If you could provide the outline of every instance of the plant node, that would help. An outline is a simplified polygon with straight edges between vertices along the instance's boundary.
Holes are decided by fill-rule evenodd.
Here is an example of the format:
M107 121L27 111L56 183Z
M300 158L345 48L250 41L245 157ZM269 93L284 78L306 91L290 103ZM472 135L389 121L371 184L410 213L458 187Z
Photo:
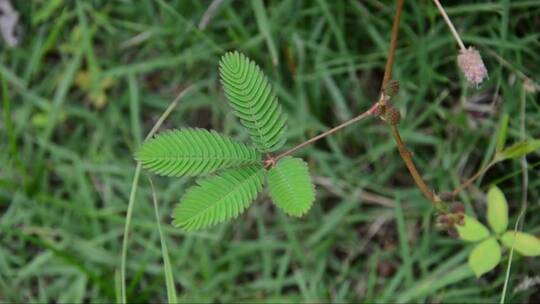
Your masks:
M276 162L276 158L271 155L268 154L266 159L264 161L264 167L267 169L271 167L275 166Z

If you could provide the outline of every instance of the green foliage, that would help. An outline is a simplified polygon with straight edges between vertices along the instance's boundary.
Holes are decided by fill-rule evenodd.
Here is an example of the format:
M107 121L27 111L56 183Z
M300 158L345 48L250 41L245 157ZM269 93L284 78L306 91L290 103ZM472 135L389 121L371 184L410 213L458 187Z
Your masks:
M220 72L225 92L234 111L248 131L258 150L236 142L215 132L202 129L185 129L166 132L144 143L134 156L143 167L156 174L168 176L192 176L219 172L215 175L199 180L197 185L190 188L175 208L173 225L189 230L202 229L236 217L247 208L261 190L267 172L262 166L260 152L274 151L283 145L286 119L268 81L255 63L239 52L225 54L220 63ZM269 171L270 194L276 205L290 215L301 216L309 210L315 198L313 185L305 162L296 158L285 158Z
M501 249L496 237L500 237L500 241L509 249L513 248L519 253L526 256L540 256L540 240L534 236L526 233L515 231L508 231L504 232L508 226L508 207L506 198L503 192L497 186L492 186L487 193L487 219L490 226L494 232L492 236L486 227L474 218L466 215L464 217L464 225L455 225L461 239L465 241L481 241L473 250L469 257L469 265L476 275L478 277L494 268L499 262L501 258Z
M499 152L503 150L506 143L506 140L508 131L509 115L505 112L502 116L499 128L498 134L496 151Z
M528 140L517 143L501 151L497 156L497 160L501 161L503 160L517 158L524 156L529 153L533 152L540 149L540 139L536 139L532 140Z
M216 175L204 178L198 181L198 185L194 186L189 189L176 207L174 213L173 225L189 230L201 229L236 217L245 210L256 197L262 188L265 172L261 166L255 165L252 166L228 170Z
M500 233L504 232L507 228L508 224L508 207L506 199L504 195L498 187L494 186L489 189L487 196L487 219L489 224L495 233Z
M540 256L540 239L530 234L525 233L521 232L508 231L501 236L501 241L506 247L510 248L514 248L516 251L525 256Z
M285 141L284 133L286 128L286 116L282 113L282 109L278 102L268 81L257 65L242 54L235 52L229 52L222 57L220 64L220 74L225 93L236 115L248 131L257 148L264 152L269 152L274 151L281 147Z
M301 158L286 157L278 162L268 173L268 179L269 193L274 203L286 213L295 216L302 216L310 209L315 198L315 193L313 184L310 177L307 164Z
M167 176L192 176L211 173L221 169L255 164L260 163L260 154L254 149L243 144L237 143L226 137L214 131L210 131L203 129L196 129L189 128L179 130L167 131L144 143L134 156L142 165L146 169L157 174Z
M478 277L491 270L497 266L501 259L501 250L500 246L494 237L492 237L481 242L474 248L469 256L469 264L476 275Z
M469 216L465 216L463 225L456 225L456 228L461 239L465 241L476 242L484 239L489 236L489 231L484 225L474 218Z
M232 113L220 114L226 102L215 87L218 57L231 47L242 48L267 74L288 117L287 146L366 108L377 90L390 34L395 1L262 1L268 18L266 26L280 60L273 72L265 32L257 25L253 2L222 1L205 30L196 29L211 1L64 1L45 19L35 24L39 12L58 0L36 1L10 0L19 13L23 37L21 45L11 49L0 43L0 73L12 99L0 101L0 164L1 212L0 301L8 303L53 303L114 302L114 272L122 244L118 240L125 221L126 200L134 172L127 147L134 147L137 136L150 128L178 88L194 83L199 87L173 111L163 128L204 126L232 136L239 130ZM426 226L415 230L415 223L426 223L433 214L409 178L382 124L370 121L346 129L323 144L303 150L327 185L317 189L317 208L302 220L285 219L260 207L234 221L236 229L215 229L192 233L170 226L171 210L191 184L191 178L154 178L163 230L169 251L180 303L257 301L261 302L402 303L498 303L504 269L483 280L455 274L468 269L466 250ZM460 77L454 65L455 43L431 2L407 1L403 13L394 72L403 89L394 104L406 113L404 139L435 190L454 184L456 178L484 160L497 119L502 112L511 113L507 143L518 141L523 118L526 137L539 136L540 111L537 100L540 92L526 94L526 116L520 116L521 73L527 75L535 88L540 79L540 55L538 41L539 1L443 1L466 41L480 48L491 77L480 92L447 82ZM136 192L129 238L127 269L127 300L132 303L167 302L159 237L151 201L150 188L143 175ZM71 82L69 70L79 51L83 53L79 72L101 69L97 80L113 77L115 84L106 91L108 103L97 111L87 93ZM540 273L539 260L513 258L507 303L535 303L537 285L525 290L516 287L529 276ZM502 179L507 199L518 207L522 190L519 162L512 160L497 165L481 184ZM475 98L494 89L505 102L478 121L470 110L457 112L452 100ZM529 158L528 170L530 181L525 233L540 225L539 167L535 158ZM382 205L399 199L405 215L405 241L388 244L388 236L393 236L392 209L359 199L373 192L389 199ZM31 122L33 116L45 115L55 128L49 142ZM407 245L413 246L409 265L400 254ZM461 195L475 206L476 189ZM378 265L391 265L395 275L386 276ZM518 210L511 208L509 229L513 229ZM87 20L86 28L75 8L79 5ZM247 136L233 138L250 146ZM474 131L470 119L480 123ZM509 70L498 58L512 65ZM209 108L211 116L202 115Z

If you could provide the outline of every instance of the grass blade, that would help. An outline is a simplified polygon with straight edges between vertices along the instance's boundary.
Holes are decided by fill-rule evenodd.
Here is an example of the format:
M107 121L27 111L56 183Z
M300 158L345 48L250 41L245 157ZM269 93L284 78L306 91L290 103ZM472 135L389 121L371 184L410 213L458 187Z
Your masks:
M126 290L126 279L125 274L127 254L127 248L130 228L136 192L137 191L141 168L141 164L137 164L131 187L131 190L127 210L125 223L121 257L121 267L120 271L121 289L121 303L127 303ZM157 131L164 121L170 114L180 101L194 86L189 86L178 94L177 96L160 117L146 137L145 141L153 136L153 134Z
M153 183L151 177L147 177L151 186L152 196L157 225L159 233L161 245L165 278L167 293L168 303L177 303L177 297L174 280L172 268L170 262L169 255L167 247L166 242L161 226L157 200Z
M253 0L252 3L258 27L266 41L269 50L273 65L277 66L279 62L278 56L275 45L272 39L270 31L270 26L264 6L262 0Z

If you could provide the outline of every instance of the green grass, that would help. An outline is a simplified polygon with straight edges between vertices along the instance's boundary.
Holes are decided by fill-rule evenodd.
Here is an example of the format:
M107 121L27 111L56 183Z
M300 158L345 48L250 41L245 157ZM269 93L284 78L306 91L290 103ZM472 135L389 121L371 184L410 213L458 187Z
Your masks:
M224 1L203 31L196 27L211 1L61 1L57 7L45 1L12 1L20 13L25 35L21 46L10 49L0 44L0 74L2 89L0 137L0 302L107 302L121 299L121 255L126 213L136 166L132 154L176 95L191 83L198 88L181 101L160 129L179 127L213 128L244 142L249 137L230 112L218 80L218 60L228 50L238 49L256 61L268 75L290 120L286 149L367 109L377 96L384 67L394 6L392 1L256 1L251 6L238 1ZM259 301L263 302L354 301L377 302L499 302L505 279L508 254L494 271L477 280L465 264L471 247L449 237L435 228L434 210L413 185L384 123L373 120L360 123L297 153L308 161L319 191L313 208L303 219L290 218L272 207L266 193L238 220L203 231L186 233L171 226L169 214L192 180L153 177L159 210L154 209L151 185L141 178L134 200L126 263L126 297L131 302L162 302L173 296L169 280L173 278L179 302ZM540 4L535 1L498 1L492 2L448 1L448 11L467 44L473 44L481 50L491 78L477 90L466 85L456 66L457 46L432 3L408 1L403 12L394 73L402 88L394 103L403 113L400 131L425 179L438 191L449 191L491 158L497 144L497 131L504 113L509 115L508 144L527 138L540 138L540 106L537 93L523 91L522 73L540 83ZM522 221L524 231L540 234L540 177L538 153L530 155L525 167L519 159L498 164L459 197L469 212L484 215L483 191L495 181L509 198L512 228L522 208L522 166L528 171L528 205ZM515 288L527 278L540 274L540 260L513 255L506 302L532 302L540 296L537 286L523 290ZM168 252L170 266L164 267L164 252ZM472 115L471 106L481 109ZM155 216L161 220L161 234Z

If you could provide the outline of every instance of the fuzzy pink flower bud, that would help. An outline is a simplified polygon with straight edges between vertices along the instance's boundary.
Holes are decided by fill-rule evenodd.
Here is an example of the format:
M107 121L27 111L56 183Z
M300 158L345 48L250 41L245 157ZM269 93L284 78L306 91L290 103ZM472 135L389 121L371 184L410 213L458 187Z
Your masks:
M469 82L477 87L481 83L488 77L488 73L479 52L473 47L469 47L469 48L465 50L461 50L458 56L458 65L463 72L465 76Z

